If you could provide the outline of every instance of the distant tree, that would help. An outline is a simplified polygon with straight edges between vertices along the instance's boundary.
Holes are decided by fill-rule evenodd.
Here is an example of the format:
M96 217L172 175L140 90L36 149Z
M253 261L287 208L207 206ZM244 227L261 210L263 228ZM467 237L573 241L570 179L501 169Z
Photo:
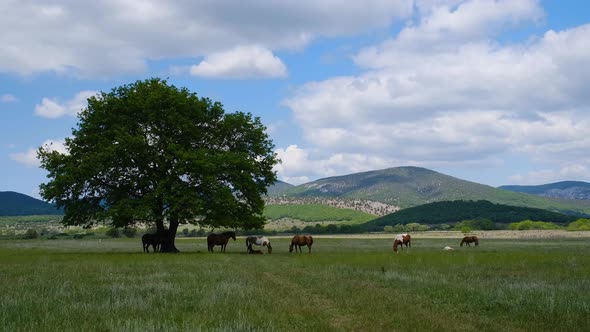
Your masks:
M471 232L472 231L471 227L467 226L463 226L463 228L462 226L460 230L463 234L467 234Z
M119 238L121 235L121 233L119 229L115 227L112 227L107 230L105 234L106 235L113 238Z
M122 232L126 237L131 238L135 237L137 233L137 229L133 227L124 227L122 231Z
M264 223L263 210L265 189L277 179L273 167L277 162L273 145L260 120L247 113L225 113L222 104L198 96L184 88L180 89L160 79L151 79L122 86L88 99L88 107L79 114L78 126L66 140L66 154L41 147L38 152L42 167L48 171L49 182L40 186L41 197L64 209L63 223L67 225L91 225L97 222L108 222L116 227L124 227L138 221L154 223L164 240L162 251L177 252L174 242L178 226L185 223L195 223L220 227L249 229L262 227Z
M27 239L35 239L39 237L39 236L38 232L34 229L28 229L25 233L24 238Z
M393 226L387 225L388 226L384 226L384 232L388 233L392 233L394 232L394 228Z
M401 224L397 224L393 227L393 231L397 233L404 232L408 231L408 227L407 229L406 225Z
M590 231L590 219L579 219L574 222L570 223L567 227L568 232L569 231Z

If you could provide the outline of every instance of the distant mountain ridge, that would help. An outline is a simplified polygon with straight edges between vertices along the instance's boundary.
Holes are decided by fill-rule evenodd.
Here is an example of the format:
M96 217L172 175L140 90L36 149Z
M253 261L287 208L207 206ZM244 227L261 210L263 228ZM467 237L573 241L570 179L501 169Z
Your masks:
M517 192L547 197L578 200L590 200L590 183L579 181L563 181L559 182L540 185L507 185L499 187L501 189Z
M325 197L349 199L363 199L375 201L397 206L403 209L424 204L442 201L469 200L477 201L486 200L493 203L538 208L573 214L590 214L590 202L567 200L560 200L514 192L460 179L421 167L405 166L351 174L342 176L324 178L294 187L281 193L286 197Z
M43 201L26 195L9 191L4 192L0 192L0 216L14 216L37 215L62 215L63 212L52 205Z
M294 187L294 185L278 180L275 183L267 188L267 195L270 196L274 196L279 195L283 192L293 187Z

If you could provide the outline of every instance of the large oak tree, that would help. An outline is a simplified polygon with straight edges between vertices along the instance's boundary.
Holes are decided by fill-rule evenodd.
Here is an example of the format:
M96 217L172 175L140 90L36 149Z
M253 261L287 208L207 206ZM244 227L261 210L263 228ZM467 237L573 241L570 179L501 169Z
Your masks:
M151 79L115 88L109 93L103 93L88 99L88 107L80 112L77 127L65 143L68 153L61 153L42 147L37 151L42 167L47 170L49 181L40 186L42 197L65 210L63 222L68 225L91 225L98 222L109 222L118 227L126 226L138 221L155 223L159 232L167 235L167 242L162 246L162 251L177 251L173 241L179 224L188 222L219 227L257 228L263 225L264 194L268 186L276 181L276 175L272 168L277 163L272 144L260 119L248 113L225 113L222 104L198 96L184 88L180 89L160 79Z

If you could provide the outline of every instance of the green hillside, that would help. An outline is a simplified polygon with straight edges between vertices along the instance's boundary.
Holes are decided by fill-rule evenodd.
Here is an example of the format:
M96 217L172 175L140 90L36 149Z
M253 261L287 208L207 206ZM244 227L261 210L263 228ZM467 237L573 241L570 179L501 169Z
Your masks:
M423 224L432 224L453 223L465 220L478 219L489 219L496 223L511 223L526 220L541 221L561 223L565 223L575 221L577 217L535 208L510 206L502 204L495 204L488 201L447 201L443 202L436 202L405 209L370 221L365 224L369 228L376 226L382 227L387 225L406 224L415 222Z
M278 180L275 183L267 188L267 195L270 196L274 196L279 195L283 192L295 186L292 186L294 185Z
M284 192L283 195L295 197L325 197L372 200L398 206L402 209L429 203L441 201L468 200L485 200L501 204L532 207L581 215L590 213L590 201L560 200L509 191L456 178L427 169L416 167L399 167L359 173L335 177L325 178L294 187Z
M295 219L307 222L316 222L331 221L351 223L362 223L375 218L375 216L362 212L349 209L343 209L317 204L283 204L281 205L269 205L265 207L264 215L267 219L274 220L285 218Z
M15 216L38 215L61 215L64 213L53 206L53 205L26 195L10 191L8 192L0 192L0 216Z

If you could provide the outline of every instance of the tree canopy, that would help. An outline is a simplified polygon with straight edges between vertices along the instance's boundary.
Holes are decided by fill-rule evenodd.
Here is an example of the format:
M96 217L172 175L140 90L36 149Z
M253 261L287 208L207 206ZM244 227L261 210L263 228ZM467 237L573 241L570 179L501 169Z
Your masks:
M159 231L164 230L164 222L168 220L172 242L179 223L195 223L217 227L259 228L263 225L264 194L268 186L276 181L276 174L272 169L277 162L274 147L259 118L243 112L225 113L221 103L199 97L185 88L178 88L160 79L155 78L114 88L110 93L102 93L88 99L88 107L80 112L77 126L65 143L67 153L61 153L42 147L37 151L42 167L47 170L49 181L40 186L41 196L64 210L63 222L69 225L88 225L107 220L119 228L139 221L156 223Z

